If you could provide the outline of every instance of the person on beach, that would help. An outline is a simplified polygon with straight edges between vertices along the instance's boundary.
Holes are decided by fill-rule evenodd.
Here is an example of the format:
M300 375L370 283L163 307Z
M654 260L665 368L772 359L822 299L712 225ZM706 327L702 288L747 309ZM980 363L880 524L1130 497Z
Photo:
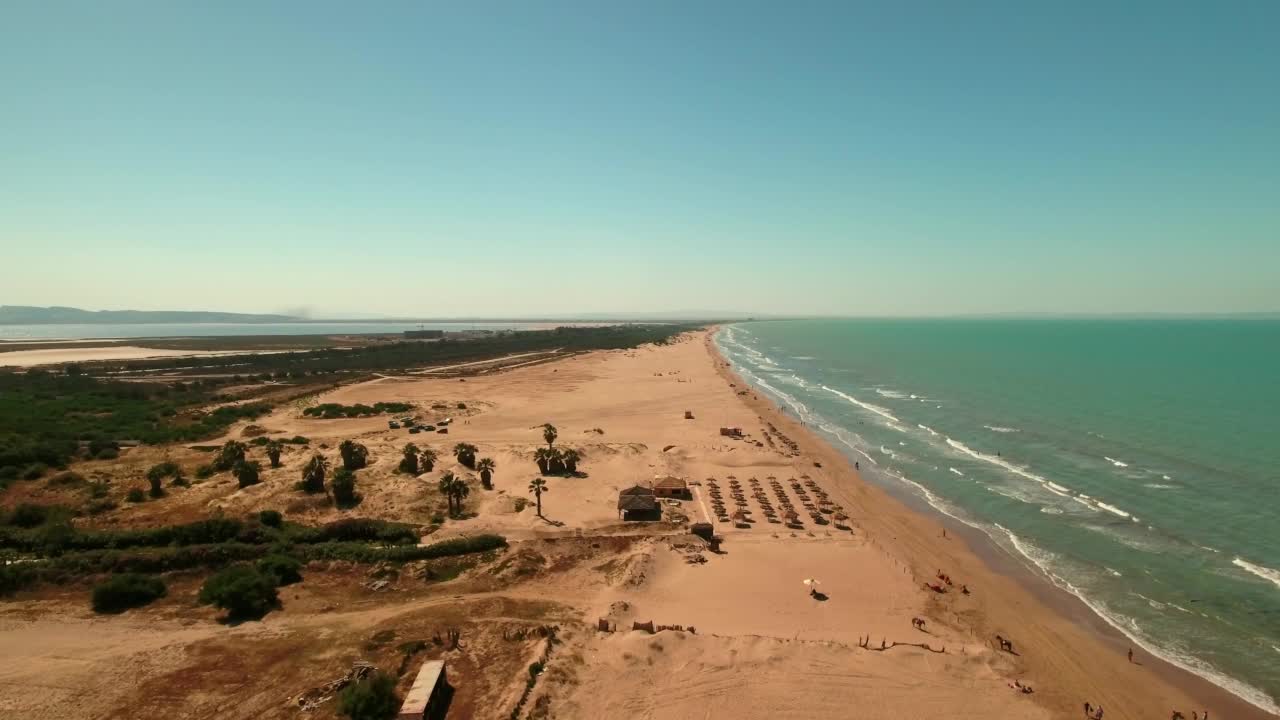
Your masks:
M1092 712L1092 708L1090 703L1086 701L1083 706L1086 717L1093 718Z
M1129 648L1128 651L1128 662L1132 663L1133 661L1133 652L1131 648Z

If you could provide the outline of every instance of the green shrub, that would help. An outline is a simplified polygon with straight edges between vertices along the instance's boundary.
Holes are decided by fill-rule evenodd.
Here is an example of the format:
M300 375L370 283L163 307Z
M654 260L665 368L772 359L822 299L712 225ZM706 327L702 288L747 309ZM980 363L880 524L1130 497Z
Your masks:
M21 503L14 508L7 520L7 524L24 528L32 528L45 524L51 517L60 516L64 517L70 514L69 509L63 506L54 506L29 503Z
M201 603L214 605L228 611L230 619L243 619L260 618L279 604L274 578L249 565L236 565L218 572L207 580L200 591L199 598Z
M92 594L92 607L96 613L119 613L131 608L144 606L166 595L166 586L160 579L145 575L128 573L115 575L95 587Z
M36 579L36 570L28 564L6 564L0 563L0 598L9 595L34 583Z
M265 510L260 512L258 516L259 522L263 525L274 528L280 528L283 522L283 517L280 512L273 510Z
M339 695L339 711L352 720L385 720L394 717L400 706L400 701L395 692L395 681L390 675L379 670L374 670L369 676L346 687Z
M197 467L195 474L196 478L201 479L206 479L213 476L216 472L213 466L209 464L205 464Z
M303 565L297 560L286 555L274 554L265 557L257 562L257 569L272 578L277 586L283 586L302 581L300 571Z
M145 501L146 495L142 489L138 488L131 488L126 495L126 501L133 503L140 503Z
M32 463L22 474L22 478L29 481L38 479L44 475L47 470L47 466L42 463Z

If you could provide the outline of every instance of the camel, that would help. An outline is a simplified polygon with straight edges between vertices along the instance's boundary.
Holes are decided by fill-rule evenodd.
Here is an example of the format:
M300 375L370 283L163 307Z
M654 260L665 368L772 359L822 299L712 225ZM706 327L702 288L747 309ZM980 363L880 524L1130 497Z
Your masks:
M1005 651L1010 653L1014 653L1014 648L1012 642L997 634L996 638L999 644L1000 650Z

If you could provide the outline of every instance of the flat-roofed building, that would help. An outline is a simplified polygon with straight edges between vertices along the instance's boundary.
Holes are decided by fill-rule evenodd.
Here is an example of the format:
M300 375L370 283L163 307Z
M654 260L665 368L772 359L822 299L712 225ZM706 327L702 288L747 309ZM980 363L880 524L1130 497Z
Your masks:
M408 692L396 720L421 720L439 717L443 717L443 711L446 707L450 690L446 676L444 660L426 661L422 666L413 684Z

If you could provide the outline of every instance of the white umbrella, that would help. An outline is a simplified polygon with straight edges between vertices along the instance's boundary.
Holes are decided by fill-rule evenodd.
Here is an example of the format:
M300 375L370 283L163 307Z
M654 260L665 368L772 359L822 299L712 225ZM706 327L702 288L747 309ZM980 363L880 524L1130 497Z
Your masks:
M803 584L807 586L814 587L819 584L819 580L810 578L808 578L803 580Z

